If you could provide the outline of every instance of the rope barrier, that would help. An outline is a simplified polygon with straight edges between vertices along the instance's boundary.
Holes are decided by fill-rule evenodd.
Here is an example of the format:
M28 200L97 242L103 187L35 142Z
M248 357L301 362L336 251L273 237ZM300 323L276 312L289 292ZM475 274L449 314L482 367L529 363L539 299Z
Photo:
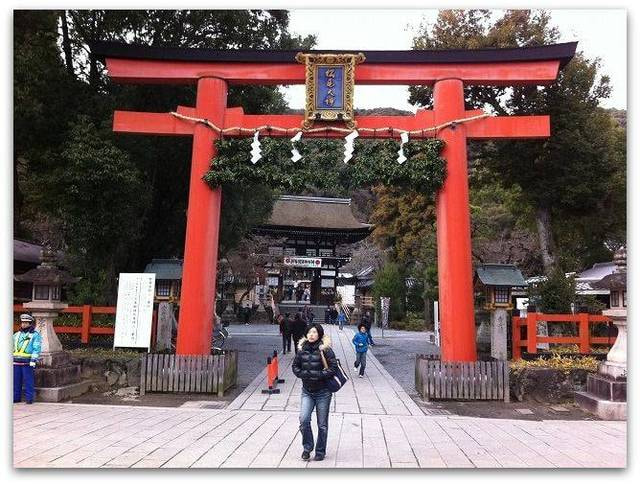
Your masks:
M331 126L310 129L304 130L300 128L286 128L268 125L263 125L255 128L231 127L223 129L206 119L193 117L174 112L169 113L178 119L203 124L219 134L224 135L230 133L242 134L244 132L251 133L260 132L266 130L269 134L273 131L287 134L300 132L309 134L323 132L333 132L349 134L355 130ZM425 132L438 132L447 127L482 119L493 115L484 112L483 114L469 117L452 120L435 126L414 130L402 130L394 127L380 128L358 128L357 131L361 133L368 132L374 134L374 138L378 130L388 130L391 136L407 133L412 136L421 134L424 137Z

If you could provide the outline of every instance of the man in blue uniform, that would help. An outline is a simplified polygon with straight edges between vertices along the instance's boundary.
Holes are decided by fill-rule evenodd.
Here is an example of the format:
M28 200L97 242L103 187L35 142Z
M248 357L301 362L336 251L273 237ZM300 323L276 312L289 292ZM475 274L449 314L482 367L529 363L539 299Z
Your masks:
M13 398L13 403L21 402L23 383L26 402L28 404L32 404L34 399L34 371L41 352L41 335L35 329L35 320L31 315L27 314L20 315L21 330L13 334L13 342L14 397Z

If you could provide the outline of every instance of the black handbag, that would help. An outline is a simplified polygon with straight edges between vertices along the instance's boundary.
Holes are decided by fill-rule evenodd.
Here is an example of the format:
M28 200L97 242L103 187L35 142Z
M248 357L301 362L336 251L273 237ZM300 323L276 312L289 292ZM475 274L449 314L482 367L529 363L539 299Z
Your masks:
M333 393L334 393L340 390L348 380L347 375L341 365L339 359L336 359L337 363L337 370L334 376L333 376L327 380L327 388ZM322 349L320 352L323 363L325 369L329 369L329 367L323 352Z

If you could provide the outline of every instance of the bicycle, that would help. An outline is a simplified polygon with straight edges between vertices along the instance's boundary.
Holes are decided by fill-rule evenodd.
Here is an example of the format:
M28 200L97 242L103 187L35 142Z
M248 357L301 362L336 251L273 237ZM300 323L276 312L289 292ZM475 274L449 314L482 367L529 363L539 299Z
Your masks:
M212 354L220 353L223 352L223 347L227 338L230 338L230 334L226 328L225 329L226 325L215 326L212 339Z

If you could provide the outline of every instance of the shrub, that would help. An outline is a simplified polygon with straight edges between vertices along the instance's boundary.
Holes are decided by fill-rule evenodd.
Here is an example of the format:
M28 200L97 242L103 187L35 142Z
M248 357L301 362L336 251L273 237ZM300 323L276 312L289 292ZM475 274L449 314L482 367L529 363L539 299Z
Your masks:
M419 313L409 312L404 319L391 322L390 327L394 329L400 330L415 331L425 331L426 327L424 319Z
M599 361L593 357L587 356L577 358L565 357L560 354L555 354L549 359L545 359L539 358L535 360L527 361L520 359L510 363L510 369L516 373L522 372L523 370L535 368L547 368L559 370L568 375L571 371L578 370L585 370L589 372L597 372Z

